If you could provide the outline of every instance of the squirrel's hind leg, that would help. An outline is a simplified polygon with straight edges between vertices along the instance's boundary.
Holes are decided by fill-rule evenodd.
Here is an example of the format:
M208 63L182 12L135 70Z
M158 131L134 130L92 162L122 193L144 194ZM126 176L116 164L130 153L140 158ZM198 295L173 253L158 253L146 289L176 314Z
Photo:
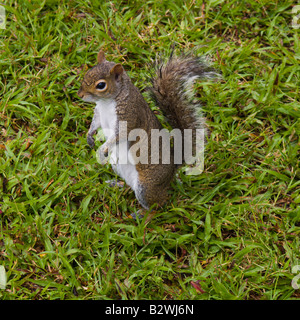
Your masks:
M135 194L137 199L144 209L148 210L148 209L154 205L158 206L159 207L163 206L168 198L168 194L167 190L169 190L165 187L162 187L158 185L147 185L149 186L143 185L142 187L141 183L137 189L136 187Z

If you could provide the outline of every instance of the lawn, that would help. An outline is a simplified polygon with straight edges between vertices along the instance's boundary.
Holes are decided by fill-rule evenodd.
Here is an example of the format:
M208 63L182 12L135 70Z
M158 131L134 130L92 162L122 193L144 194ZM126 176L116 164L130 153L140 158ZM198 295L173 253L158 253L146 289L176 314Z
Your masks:
M300 299L300 290L297 281L300 268L300 171L299 166L300 144L300 42L294 0L260 0L238 1L221 0L167 1L55 1L6 1L6 29L0 29L0 264L0 299L287 299ZM173 43L177 54L192 51L199 55L206 55L223 76L221 81L200 83L197 87L197 95L202 104L211 133L206 146L204 173L188 177L181 168L173 182L170 202L151 219L135 220L129 215L140 208L130 187L111 187L104 181L117 178L109 165L103 166L97 162L95 151L88 146L86 136L93 114L94 105L80 100L77 94L84 72L95 64L99 48L103 48L108 60L120 62L154 109L146 90L150 83L151 62L160 54L167 56ZM3 279L5 269L7 282Z

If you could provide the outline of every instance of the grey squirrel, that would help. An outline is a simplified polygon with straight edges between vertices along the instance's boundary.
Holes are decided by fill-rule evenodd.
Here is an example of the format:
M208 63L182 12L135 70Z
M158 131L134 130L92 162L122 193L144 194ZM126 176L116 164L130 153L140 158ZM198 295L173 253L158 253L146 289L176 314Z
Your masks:
M115 172L122 177L135 193L137 200L147 210L153 205L162 206L168 198L168 189L177 169L185 163L178 164L175 160L174 146L171 146L170 163L164 163L161 156L162 144L158 146L159 158L158 163L153 161L153 148L149 144L154 129L162 130L164 128L154 113L147 104L138 88L133 84L121 64L107 61L104 52L100 50L97 57L97 64L86 73L77 95L85 101L96 103L93 119L87 135L87 143L94 148L94 137L98 128L102 127L106 140L99 150L100 158L106 157L110 152L112 161L110 161ZM196 114L200 104L193 102L186 92L192 84L195 79L203 79L213 77L217 74L200 58L189 55L175 57L172 53L167 62L158 65L152 80L151 94L156 103L168 120L169 124L182 132L186 129L193 131L200 128L205 130L205 123L204 118ZM143 129L147 136L141 136L138 142L140 146L148 146L146 155L149 160L145 163L128 161L120 164L122 157L132 158L132 148L136 142L128 139L128 134L135 129ZM127 123L127 132L120 129L120 123ZM193 151L195 148L195 134L192 141ZM118 152L115 146L119 147Z

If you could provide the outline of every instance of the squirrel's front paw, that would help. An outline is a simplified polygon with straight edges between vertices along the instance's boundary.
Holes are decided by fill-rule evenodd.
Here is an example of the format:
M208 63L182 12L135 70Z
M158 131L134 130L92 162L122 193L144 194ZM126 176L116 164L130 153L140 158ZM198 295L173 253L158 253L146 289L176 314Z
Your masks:
M103 144L100 149L100 153L105 157L107 157L109 152L108 148L106 144Z
M95 142L92 134L88 133L87 137L87 141L88 143L91 148L94 148L95 144Z
M101 163L103 164L107 163L108 159L108 156L109 152L108 148L106 144L104 144L100 147L99 152L99 158Z

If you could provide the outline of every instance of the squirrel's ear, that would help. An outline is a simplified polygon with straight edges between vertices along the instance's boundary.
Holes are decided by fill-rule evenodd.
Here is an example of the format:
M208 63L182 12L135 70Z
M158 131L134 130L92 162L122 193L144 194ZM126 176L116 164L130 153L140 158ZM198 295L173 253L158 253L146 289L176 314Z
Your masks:
M101 49L98 54L97 56L97 60L98 64L103 63L101 62L105 61L105 54L103 50Z
M124 70L121 64L116 64L115 67L114 65L110 71L110 74L113 75L115 75L115 79L118 80L122 74Z

